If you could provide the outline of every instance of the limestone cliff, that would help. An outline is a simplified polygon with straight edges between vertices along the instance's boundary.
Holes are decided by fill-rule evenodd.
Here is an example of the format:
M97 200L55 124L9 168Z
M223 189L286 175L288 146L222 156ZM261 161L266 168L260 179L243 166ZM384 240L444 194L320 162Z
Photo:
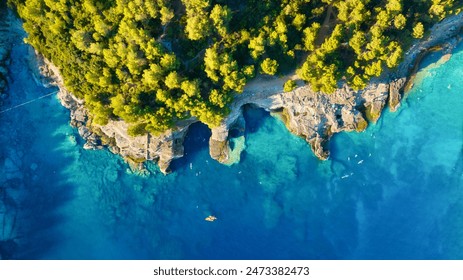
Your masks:
M406 53L403 61L394 72L385 72L381 77L372 80L364 90L355 91L343 83L334 94L326 94L311 91L310 86L302 86L288 93L282 92L284 82L290 77L267 80L257 80L252 82L246 87L245 92L237 97L232 105L232 112L222 123L219 127L212 129L212 135L210 141L210 153L212 157L221 162L227 162L229 158L230 148L228 144L228 133L233 127L241 115L243 104L253 104L266 110L280 113L288 129L293 133L302 137L308 142L316 156L321 159L327 159L329 155L327 144L332 134L344 131L361 131L367 128L368 122L376 122L387 102L391 111L396 111L400 104L403 90L409 76L421 58L430 48L444 44L443 51L449 54L456 42L453 38L459 34L463 26L463 12L458 15L450 17L435 25L430 31L429 36L413 45Z
M58 96L62 105L70 110L70 115L71 119L70 124L78 129L78 134L87 142L83 145L85 149L102 149L106 144L113 153L119 154L135 167L142 168L141 163L147 160L157 161L162 173L169 173L169 166L172 160L183 156L183 141L190 125L197 120L187 120L177 124L177 126L159 135L154 135L150 134L134 137L128 135L127 132L128 125L122 120L113 120L105 125L99 125L93 124L84 105L84 101L77 98L66 89L58 70L54 65L37 53L36 54L35 64L37 65L30 67L39 71L36 76L41 80L42 84L49 86L59 86L59 91Z
M333 134L343 131L362 131L368 126L368 122L376 122L387 102L391 111L395 111L400 105L403 89L411 72L419 59L431 47L442 44L459 34L463 24L463 12L436 24L427 38L416 43L407 52L404 59L395 72L387 72L377 79L373 79L364 90L356 91L342 83L334 94L326 94L312 91L309 86L305 86L299 81L299 87L289 93L282 92L284 82L291 77L279 78L268 78L262 77L249 83L242 94L237 95L231 106L231 112L218 127L213 128L209 144L211 157L225 164L232 164L239 156L233 156L229 143L229 132L234 128L244 131L245 123L242 113L245 104L253 104L266 110L280 114L288 129L293 133L302 137L308 142L316 156L322 160L329 158L328 141ZM76 98L64 88L58 69L39 55L38 66L44 78L44 83L57 85L60 89L59 96L63 105L71 111L71 125L78 127L79 134L87 141L84 148L99 149L108 144L111 151L120 155L132 162L141 162L145 160L157 161L162 172L167 173L172 160L183 156L183 141L190 125L197 120L192 119L179 123L173 128L160 135L148 135L132 137L127 134L127 124L120 120L114 120L103 126L94 125L89 118L83 101Z

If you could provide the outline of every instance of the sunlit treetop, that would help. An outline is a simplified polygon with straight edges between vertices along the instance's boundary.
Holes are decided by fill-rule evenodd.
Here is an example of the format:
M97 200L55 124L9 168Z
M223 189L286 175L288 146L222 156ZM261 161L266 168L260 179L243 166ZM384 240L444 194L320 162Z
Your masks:
M180 120L194 117L212 127L217 126L229 110L228 106L236 94L242 92L247 82L257 75L279 75L295 72L316 91L333 92L342 81L357 89L363 88L372 77L380 76L385 69L394 69L400 62L404 52L415 40L424 37L432 24L460 11L460 1L444 0L385 0L381 1L365 0L173 0L8 0L24 21L24 28L29 34L27 41L60 68L66 87L79 97L84 99L95 123L104 124L110 119L123 119L130 124L129 132L133 134L158 133L167 129ZM287 82L284 90L293 90L295 82Z

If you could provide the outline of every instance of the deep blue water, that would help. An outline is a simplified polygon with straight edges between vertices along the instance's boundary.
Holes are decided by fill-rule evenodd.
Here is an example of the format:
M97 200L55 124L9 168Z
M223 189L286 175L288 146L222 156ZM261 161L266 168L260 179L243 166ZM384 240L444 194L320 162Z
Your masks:
M421 71L416 84L396 113L385 112L380 121L362 133L343 133L336 135L330 145L332 153L330 160L322 162L316 159L305 141L290 134L281 122L262 110L247 108L246 149L239 164L227 167L210 159L207 145L210 132L207 127L198 124L193 126L185 142L186 156L173 164L174 174L162 176L154 165L149 167L152 173L148 178L131 174L123 160L107 151L85 151L76 130L69 126L69 112L61 106L55 97L46 98L0 115L0 224L0 241L13 240L18 247L10 246L11 257L22 259L463 259L463 46L460 46L450 61L438 67L439 54L430 55L423 63L428 66ZM10 97L4 108L53 92L54 88L47 89L35 83L27 66L28 48L19 38L13 51L10 72ZM209 215L215 215L219 219L212 223L203 220Z

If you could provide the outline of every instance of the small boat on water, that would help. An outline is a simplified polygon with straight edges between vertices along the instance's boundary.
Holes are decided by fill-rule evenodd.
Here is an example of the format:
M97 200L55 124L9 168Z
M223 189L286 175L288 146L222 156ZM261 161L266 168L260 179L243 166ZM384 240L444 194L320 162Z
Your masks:
M213 216L214 215L210 215L204 219L209 222L213 222L218 219L216 218L218 217Z

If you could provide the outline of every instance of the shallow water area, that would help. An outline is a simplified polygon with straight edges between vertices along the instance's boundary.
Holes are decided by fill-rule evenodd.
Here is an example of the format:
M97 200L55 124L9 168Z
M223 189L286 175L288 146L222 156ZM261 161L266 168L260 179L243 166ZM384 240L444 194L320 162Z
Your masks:
M463 159L462 155L463 139L463 44L448 62L437 67L426 67L396 114L385 111L378 124L370 126L364 133L342 133L332 138L330 159L323 162L316 159L303 139L291 135L281 122L262 110L247 108L245 114L246 124L245 143L237 142L246 149L240 154L240 163L229 166L222 165L211 159L208 153L209 130L202 124L193 124L185 142L186 155L172 164L173 173L164 177L153 164L148 166L151 176L132 175L121 158L105 150L85 151L77 131L69 126L69 113L53 95L0 115L0 219L1 223L0 242L13 239L17 246L8 257L19 259L383 259L463 259ZM36 84L28 67L29 49L19 36L11 55L8 108L57 90ZM439 59L434 54L422 61L426 65ZM204 221L210 214L218 218L213 222Z

